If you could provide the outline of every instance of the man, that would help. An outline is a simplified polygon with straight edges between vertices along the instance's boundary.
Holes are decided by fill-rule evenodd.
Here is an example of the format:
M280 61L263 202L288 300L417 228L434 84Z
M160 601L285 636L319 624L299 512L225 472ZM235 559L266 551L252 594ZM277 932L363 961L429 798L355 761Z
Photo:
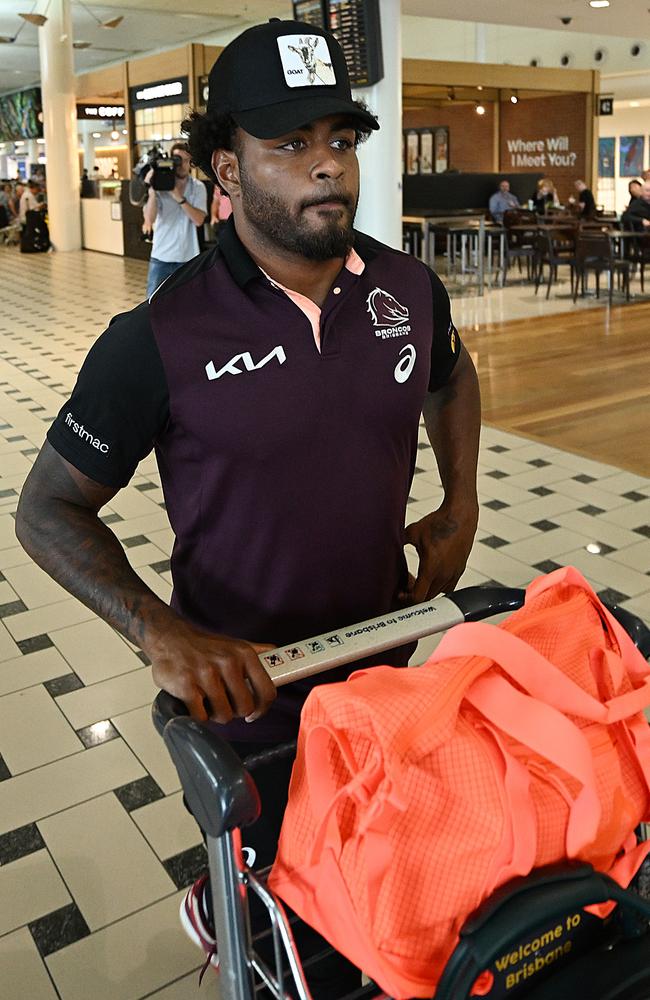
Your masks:
M25 226L27 212L32 210L36 211L44 209L44 203L37 201L37 196L40 192L40 186L36 180L30 179L20 195L19 206L19 220L22 226Z
M520 204L516 196L510 192L510 185L509 181L504 179L499 183L499 190L492 195L489 200L489 210L494 221L500 224L503 222L503 218L505 211L519 208Z
M296 737L301 705L314 683L343 679L354 667L283 687L277 698L257 652L340 627L453 589L464 569L477 525L476 473L480 412L477 374L451 320L449 298L439 279L422 262L354 231L353 220L360 189L356 144L379 126L374 116L352 99L344 54L332 35L305 23L274 20L246 31L226 47L210 73L208 110L185 121L192 159L226 191L234 209L217 247L181 268L147 302L114 320L87 357L71 399L61 410L25 484L17 513L17 536L41 567L147 653L156 684L182 700L195 718L213 720L241 757ZM118 541L97 516L155 445L175 542L172 563L174 594L170 609L132 571ZM403 529L418 444L418 424L422 411L446 493L438 509ZM271 862L288 786L287 761L278 762L261 788L262 817L246 834L261 864ZM206 878L192 885L181 908L184 927L215 963ZM329 67L325 84L290 50L307 37L311 53ZM420 557L417 580L407 576L403 544L413 544ZM405 666L413 647L380 654L379 661Z
M143 212L144 217L143 232L150 233L153 229L153 241L147 281L147 297L151 296L158 286L183 263L189 261L199 253L197 227L202 226L207 214L207 192L204 184L190 176L191 161L187 143L175 143L171 150L171 156L179 158L175 170L175 183L172 191L157 191L151 184L154 171L150 170L145 177L145 183L150 184Z
M587 187L583 180L576 180L574 185L578 193L577 204L577 208L579 217L585 219L593 219L596 215L596 203L592 192Z
M625 225L640 231L644 231L650 229L650 180L645 180L641 186L640 195L632 200L629 205L624 214Z

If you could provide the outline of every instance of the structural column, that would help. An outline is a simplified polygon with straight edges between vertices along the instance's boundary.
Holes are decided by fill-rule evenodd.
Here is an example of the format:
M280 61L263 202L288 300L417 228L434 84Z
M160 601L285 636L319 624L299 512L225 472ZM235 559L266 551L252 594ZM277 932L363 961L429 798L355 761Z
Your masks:
M361 171L361 192L355 227L394 248L402 249L402 67L401 0L379 0L384 70L384 78L372 87L359 89L355 96L368 104L370 111L378 116L381 128L378 132L373 132L367 142L358 148Z
M50 0L47 11L48 21L39 30L39 45L45 140L49 223L51 240L56 250L65 251L81 249L81 235L77 125L73 67L72 26L69 0Z

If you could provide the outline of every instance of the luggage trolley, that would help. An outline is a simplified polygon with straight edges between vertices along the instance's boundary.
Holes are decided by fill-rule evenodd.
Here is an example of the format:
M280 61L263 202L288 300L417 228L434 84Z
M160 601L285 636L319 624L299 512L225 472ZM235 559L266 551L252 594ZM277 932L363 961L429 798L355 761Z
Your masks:
M536 870L526 879L516 879L501 887L468 918L436 989L435 1000L464 1000L474 995L496 1000L524 997L533 1000L650 1000L650 863L646 862L627 891L586 863L569 863ZM242 859L240 831L260 816L260 801L253 775L256 768L273 758L295 755L295 742L242 761L209 724L190 719L183 703L161 691L152 707L154 725L162 735L179 774L187 804L206 836L219 964L219 994L223 1000L253 1000L264 988L278 1000L313 1000L291 930L299 918L288 918L284 906L265 884L269 869L253 870ZM261 659L277 687L447 629L464 621L475 621L522 607L526 591L519 589L473 587L381 617L262 654ZM580 929L571 935L571 952L549 962L542 948L552 928L569 926L578 914ZM644 655L650 659L650 631L640 619L623 608L608 606ZM252 938L249 919L249 894L259 898L268 916L269 928ZM582 911L585 906L613 900L619 905L605 922ZM386 998L371 981L344 999ZM254 950L262 937L272 940L274 961L271 968ZM531 962L521 962L521 955L532 955ZM535 960L546 964L537 970Z

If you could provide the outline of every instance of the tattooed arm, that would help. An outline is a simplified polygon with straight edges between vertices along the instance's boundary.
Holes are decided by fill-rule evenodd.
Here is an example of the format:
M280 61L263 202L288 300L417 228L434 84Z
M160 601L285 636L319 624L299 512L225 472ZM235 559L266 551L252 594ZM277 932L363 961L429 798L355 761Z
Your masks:
M154 683L184 701L193 717L200 719L212 718L223 723L238 715L252 721L264 713L275 698L275 688L255 654L264 647L223 636L208 634L192 626L153 593L130 566L119 540L97 515L99 511L118 491L88 478L59 455L46 440L23 487L16 518L16 536L35 562L61 585L132 642L141 647L151 661Z
M423 412L428 436L435 454L445 495L441 506L435 511L407 527L404 540L416 548L420 560L417 578L407 594L401 595L404 601L418 603L453 590L465 568L478 523L478 505L476 483L480 426L480 396L476 370L464 346L447 385L427 396Z

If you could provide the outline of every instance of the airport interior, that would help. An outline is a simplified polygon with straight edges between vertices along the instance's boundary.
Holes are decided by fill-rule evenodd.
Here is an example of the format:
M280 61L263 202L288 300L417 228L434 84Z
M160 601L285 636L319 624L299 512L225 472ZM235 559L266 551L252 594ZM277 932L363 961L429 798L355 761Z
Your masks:
M175 256L154 257L148 212L156 171L177 176L189 111L210 115L210 72L223 50L246 30L279 17L333 32L345 56L354 98L363 101L382 126L358 147L361 192L354 228L437 273L450 296L452 351L461 343L477 372L481 398L477 531L457 588L525 588L540 576L574 566L604 603L650 624L650 189L650 10L639 0L479 0L250 0L237 6L228 0L105 0L0 0L0 995L6 1000L246 1000L274 993L268 986L248 993L239 976L216 970L181 924L178 912L209 863L202 831L183 801L189 794L151 715L158 690L147 653L34 561L16 535L20 492L58 414L65 412L85 357L112 319L141 306L168 326L151 260L167 266L173 301ZM167 511L181 502L166 489L164 463L152 445L126 482L103 481L99 519L116 537L131 568L164 605L172 600L174 531ZM190 219L196 254L213 255L234 229L228 195L192 161L185 191L201 192ZM406 511L406 525L437 511L445 496L441 472L421 417ZM210 390L263 379L283 357L261 356L250 330L250 354L224 351ZM256 552L274 493L288 494L258 442L246 451L260 460L259 504L243 546ZM617 992L522 992L509 987L498 997L650 998L650 947L646 978ZM410 327L381 324L368 308L368 349L404 350ZM332 444L332 456L357 448L359 477L374 466L353 427ZM311 574L328 562L316 500L311 516ZM393 283L386 295L404 325L415 290ZM410 664L423 664L441 641L438 634L421 637ZM293 291L289 296L318 329L319 307ZM273 594L274 558L269 554L267 570L252 585ZM287 979L273 995L311 1000ZM100 452L102 434L73 424ZM408 569L418 575L417 550L406 545ZM296 488L310 474L309 461L295 468ZM182 366L184 329L179 321L175 349ZM358 511L352 483L341 509ZM287 289L263 270L277 300ZM345 281L363 281L348 257ZM411 369L397 367L389 395ZM262 417L244 413L241 424L259 427ZM101 456L76 473L89 479ZM301 456L315 430L302 428ZM296 643L318 634L297 629ZM471 995L494 996L490 983Z

